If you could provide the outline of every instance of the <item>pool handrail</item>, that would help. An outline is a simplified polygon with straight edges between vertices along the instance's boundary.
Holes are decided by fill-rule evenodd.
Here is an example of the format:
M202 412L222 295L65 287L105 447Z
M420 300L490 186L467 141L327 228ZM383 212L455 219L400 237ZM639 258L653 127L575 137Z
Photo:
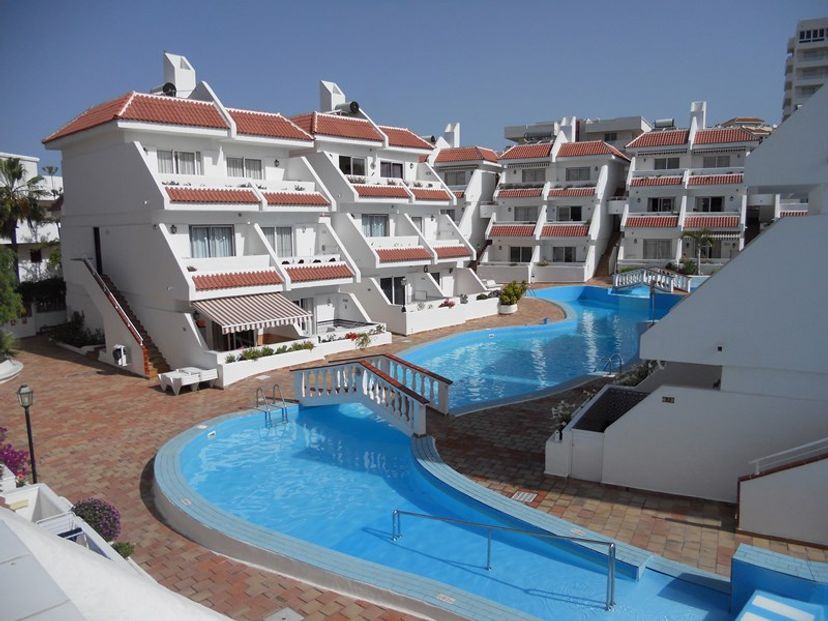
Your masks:
M402 536L401 527L401 515L485 529L487 533L487 557L485 569L491 571L492 543L492 534L494 530L556 540L594 545L604 545L608 547L607 562L607 592L605 606L606 611L612 610L615 605L616 544L612 541L561 535L545 532L539 532L531 530L472 521L455 518L425 514L395 509L392 513L392 541L396 541Z

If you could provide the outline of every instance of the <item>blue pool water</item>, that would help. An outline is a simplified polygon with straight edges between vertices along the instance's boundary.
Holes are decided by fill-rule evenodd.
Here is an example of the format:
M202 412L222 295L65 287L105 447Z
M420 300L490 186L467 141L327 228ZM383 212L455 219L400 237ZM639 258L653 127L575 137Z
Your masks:
M480 522L520 526L518 521L474 502L445 486L420 468L411 451L409 439L359 405L292 408L288 422L266 429L260 413L227 418L208 429L216 435L210 440L207 428L185 444L178 457L179 472L191 489L190 498L204 500L235 518L355 557L439 581L544 619L695 620L715 621L727 618L728 595L646 569L640 581L618 573L615 611L605 612L606 562L541 540L517 535L495 535L492 570L484 570L486 539L482 532L445 523L402 517L402 538L391 541L391 512L397 509Z
M583 286L573 286L535 290L538 298L562 305L569 312L566 320L545 325L511 327L462 333L412 348L399 355L403 358L455 381L450 390L449 411L457 414L486 406L530 397L536 393L553 390L603 368L610 356L618 352L626 365L638 359L639 336L651 319L660 319L681 297L657 292L652 306L648 289L646 297L629 294L619 295L606 288Z

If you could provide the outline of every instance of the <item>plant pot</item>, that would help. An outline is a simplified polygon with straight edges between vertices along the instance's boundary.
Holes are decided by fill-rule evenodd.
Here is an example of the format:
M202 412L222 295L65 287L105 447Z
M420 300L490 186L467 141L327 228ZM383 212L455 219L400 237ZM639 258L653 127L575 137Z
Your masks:
M498 304L498 313L502 315L506 315L513 314L519 309L517 304L508 305Z

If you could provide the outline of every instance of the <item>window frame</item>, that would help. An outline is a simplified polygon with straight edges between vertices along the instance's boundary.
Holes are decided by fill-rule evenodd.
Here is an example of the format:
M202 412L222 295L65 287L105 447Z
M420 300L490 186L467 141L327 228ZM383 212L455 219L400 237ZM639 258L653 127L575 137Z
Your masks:
M709 213L719 213L724 211L725 200L724 196L719 195L717 196L701 196L696 198L696 212ZM719 208L713 208L717 206Z
M654 170L675 170L680 169L680 157L676 156L671 156L665 157L654 158ZM672 163L675 163L675 166L671 166Z
M341 172L346 175L357 176L366 176L365 169L366 171L366 158L362 157L342 155L339 155L338 167ZM354 171L354 164L361 161L362 171L360 172ZM347 172L342 166L347 162Z
M577 246L553 246L552 248L551 263L577 263ZM560 255L557 259L556 255Z
M509 259L511 263L521 263L523 264L532 262L533 250L534 246L509 246ZM528 258L524 257L528 254Z
M231 224L227 225L190 225L188 229L190 241L190 258L223 258L236 256L235 237L235 226ZM214 229L230 229L230 253L221 255L213 254L215 248L214 241ZM204 229L208 230L207 241L208 256L195 257L193 233L195 229Z
M515 222L537 222L540 210L538 206L533 206L515 206L513 210L513 217ZM534 214L534 217L524 218L518 218L519 209L521 212L519 213L524 213L523 210L530 210L528 215Z
M173 174L193 176L198 176L203 175L203 160L201 151L182 151L171 149L156 149L156 167L159 174ZM180 171L180 155L189 155L193 155L193 161L194 173L185 173ZM169 172L161 170L161 161L160 154L170 154L172 171Z
M672 239L665 239L651 238L642 240L642 258L646 260L671 260L673 257ZM662 251L666 248L666 252L648 253L648 246L652 251L653 247L660 249ZM649 254L656 254L660 256L646 256Z
M591 177L591 166L580 166L578 167L567 167L565 170L565 180L568 182L577 182L590 181ZM586 176L583 175L584 171L586 172Z
M401 162L390 160L380 160L380 177L386 179L404 179L404 164ZM391 174L386 174L386 168L391 168ZM399 174L395 174L398 168Z
M650 197L648 200L648 213L674 213L674 210L676 201L675 197ZM663 206L669 201L670 209L664 209ZM652 208L655 204L659 207L656 209Z
M541 167L539 168L525 168L521 170L521 177L522 183L545 183L546 179L546 168ZM527 173L532 173L528 175L535 178L527 178L527 174Z
M583 222L583 206L577 205L569 205L565 206L558 206L556 212L556 221L561 222ZM579 219L572 218L572 210L578 210ZM567 218L565 220L562 216L563 212L567 214Z

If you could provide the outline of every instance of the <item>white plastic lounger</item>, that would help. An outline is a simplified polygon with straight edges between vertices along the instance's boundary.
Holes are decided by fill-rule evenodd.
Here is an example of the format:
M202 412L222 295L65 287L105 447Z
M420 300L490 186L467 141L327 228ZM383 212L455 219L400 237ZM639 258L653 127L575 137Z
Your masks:
M212 386L218 375L216 369L201 369L194 367L184 367L171 372L163 373L158 375L159 383L163 391L166 392L167 388L171 389L174 395L178 395L182 387L187 386L191 386L193 391L198 391L200 382L209 381Z

